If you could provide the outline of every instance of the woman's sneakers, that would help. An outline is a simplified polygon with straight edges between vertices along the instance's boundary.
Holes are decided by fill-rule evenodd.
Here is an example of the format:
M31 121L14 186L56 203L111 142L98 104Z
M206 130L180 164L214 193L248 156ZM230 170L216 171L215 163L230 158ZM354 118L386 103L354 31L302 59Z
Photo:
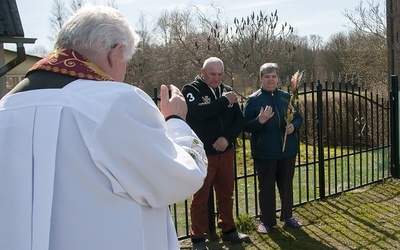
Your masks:
M296 228L300 228L302 225L301 223L294 218L293 217L285 221L285 224L292 227Z
M258 227L257 231L259 232L257 233L264 234L268 234L270 233L270 229L269 227L265 225L260 221Z
M302 224L294 218L293 217L285 221L285 224L289 226L294 228L298 228L302 227ZM269 234L270 232L270 227L265 225L260 221L257 230L257 232L261 234Z

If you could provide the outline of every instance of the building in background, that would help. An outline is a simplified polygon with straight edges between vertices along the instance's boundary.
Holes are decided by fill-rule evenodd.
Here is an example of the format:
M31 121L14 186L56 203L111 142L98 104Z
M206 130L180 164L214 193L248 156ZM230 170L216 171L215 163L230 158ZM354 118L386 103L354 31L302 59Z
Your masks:
M12 71L16 67L22 63L28 58L25 52L24 43L35 43L36 38L25 38L24 33L21 22L16 3L16 0L0 0L0 68L0 98L4 96L7 92L7 83L6 74ZM9 44L7 43L12 43L16 44L17 50L14 54L12 53L8 55L14 55L15 58L7 59L6 53L4 49L4 44ZM14 77L11 77L12 81L14 81Z
M42 59L41 57L34 56L30 55L26 55L26 60L24 61L14 68L6 73L5 77L6 83L6 92L10 91L15 85L23 79L26 73L33 64ZM4 51L5 61L6 63L10 61L17 56L17 52L5 49Z

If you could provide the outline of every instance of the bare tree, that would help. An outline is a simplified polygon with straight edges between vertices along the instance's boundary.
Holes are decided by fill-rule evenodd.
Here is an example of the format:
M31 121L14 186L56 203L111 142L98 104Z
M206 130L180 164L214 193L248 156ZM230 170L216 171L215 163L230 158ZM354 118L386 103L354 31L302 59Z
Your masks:
M199 71L204 60L211 56L217 56L225 62L225 82L233 86L239 94L248 86L254 86L258 81L258 73L260 65L268 61L274 61L282 64L282 73L287 74L294 74L290 62L297 63L302 59L293 59L295 48L293 41L288 39L292 36L293 28L286 23L277 28L278 17L276 12L266 16L261 12L257 17L254 13L241 21L235 17L233 24L223 23L223 17L220 9L214 6L207 10L207 15L195 6L190 6L183 10L176 10L163 13L157 20L157 28L152 37L160 37L155 42L162 57L157 60L158 65L165 65L169 68L158 67L158 69L164 80L177 83L191 81ZM158 75L157 71L152 71L152 75Z
M45 48L45 47L41 45L37 45L39 46L35 46L32 50L31 48L28 52L28 54L40 57L44 57L48 55L50 51Z
M150 25L143 13L140 13L139 20L136 26L136 31L140 37L140 41L137 48L134 56L130 62L128 66L125 78L125 82L139 87L151 93L153 86L149 86L145 83L149 81L153 71L156 66L154 64L153 55L152 57L153 50L151 46L153 34L153 29Z
M287 55L283 54L282 58L287 61L281 62L282 72L281 80L284 82L283 85L290 83L291 77L297 70L304 71L306 76L302 79L320 79L325 76L325 71L321 64L323 53L323 40L321 36L313 34L315 35L312 35L301 37L297 35L293 35L287 38L286 44L287 43L292 45L286 53Z
M163 11L157 21L157 25L158 29L160 32L160 42L162 42L165 47L170 41L170 29L169 14L167 11Z
M313 35L308 36L307 43L309 49L307 54L308 56L308 60L304 60L305 64L305 68L306 72L308 72L310 76L314 76L321 77L324 71L323 67L320 66L321 62L323 39L321 36L315 34Z
M359 5L353 10L344 9L344 16L350 20L353 26L349 26L350 29L360 33L364 33L371 34L380 38L385 41L386 37L386 14L385 9L382 8L379 3L375 4L373 0L366 1L367 7L364 7L363 3L366 2L360 0Z
M64 7L64 3L60 0L53 0L52 3L51 12L51 16L49 17L50 29L50 35L49 33L48 38L51 42L55 41L55 39L59 31L67 20L69 16L69 14L68 10Z
M70 12L70 16L72 14L82 7L85 3L85 1L83 0L71 0L70 4L70 8L72 12L71 14Z
M137 24L136 25L136 31L137 33L140 37L140 42L143 46L148 45L151 43L152 43L152 36L151 34L154 29L152 23L152 22L147 20L145 15L141 12L139 16L139 19Z
M386 31L386 20L385 9L371 1L367 1L367 7L364 7L362 0L360 3L353 11L346 10L344 15L350 20L352 24L348 33L348 46L340 59L344 66L344 70L347 75L360 84L367 82L366 88L387 92L387 54ZM380 87L379 90L375 88Z
M74 13L85 4L85 0L70 0L70 4L69 7L71 8L65 8L65 3L61 0L53 0L52 3L51 12L51 16L49 17L50 29L50 34L48 35L48 39L52 42L54 42L59 31L63 26L71 15ZM118 8L116 2L115 4L115 0L107 0L107 5L112 7L116 9Z
M229 82L238 92L245 92L246 88L253 86L258 84L258 77L259 67L266 62L276 62L282 66L292 61L292 57L295 50L295 46L289 39L292 35L293 31L293 27L286 23L282 24L282 26L278 26L278 18L277 11L272 12L268 15L261 11L257 14L253 13L246 17L238 18L234 18L233 24L221 24L218 20L212 21L208 21L204 13L198 12L199 17L207 26L209 31L206 40L198 41L198 44L206 44L207 48L211 53L219 55L223 58L227 65L226 70ZM283 75L289 73L284 66L280 69Z
M348 49L348 37L345 32L341 32L332 35L325 45L323 51L323 60L321 63L324 69L328 74L332 74L332 80L338 81L342 80L340 74L344 74L345 53Z
M194 68L193 59L193 54L189 53L190 49L186 48L192 42L188 42L194 35L195 37L197 29L193 24L193 18L189 9L167 11L163 12L156 22L155 27L152 31L152 35L153 39L151 49L158 50L153 53L148 50L147 54L153 57L147 56L147 61L152 60L152 66L148 65L146 68L152 67L151 77L148 81L152 82L154 86L158 86L161 82L168 83L172 83L180 87L184 84L193 79L198 70L197 66Z
M116 0L107 0L106 5L116 9L118 9L118 7L115 1Z

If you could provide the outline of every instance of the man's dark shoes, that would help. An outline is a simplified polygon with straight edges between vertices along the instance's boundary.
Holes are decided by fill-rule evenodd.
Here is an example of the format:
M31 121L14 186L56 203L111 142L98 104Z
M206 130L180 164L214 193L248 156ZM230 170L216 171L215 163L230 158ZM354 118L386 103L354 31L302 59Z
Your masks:
M301 223L294 218L293 217L285 221L286 225L296 228L299 228L303 225Z
M228 241L235 244L239 244L245 242L250 242L250 239L248 235L242 233L236 232L238 231L234 231L232 232L224 233L222 234L222 238L224 241Z
M192 243L193 247L193 250L209 250L207 246L206 245L205 241L200 241L198 242L194 242Z

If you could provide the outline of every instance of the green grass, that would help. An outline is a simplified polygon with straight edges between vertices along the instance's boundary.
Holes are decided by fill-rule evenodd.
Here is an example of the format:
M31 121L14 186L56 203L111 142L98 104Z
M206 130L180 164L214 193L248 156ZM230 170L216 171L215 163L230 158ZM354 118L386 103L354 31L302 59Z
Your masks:
M358 152L351 149L343 148L325 148L324 157L333 159L324 160L323 165L325 173L325 193L327 196L337 194L348 195L343 191L348 191L375 181L381 180L388 177L389 169L389 156L390 152L387 148ZM234 214L237 218L238 227L252 234L255 227L259 210L257 202L258 198L258 190L256 177L254 172L253 163L250 153L249 140L245 140L247 152L243 153L241 140L239 140L236 157L237 171L237 177L234 198ZM295 172L294 183L294 202L298 209L309 206L315 202L320 196L318 180L319 176L319 170L318 159L311 158L315 149L310 146L301 145L298 164ZM186 228L190 226L190 218L188 215L190 204L190 198L188 200L171 207L173 217L177 226L178 237L184 238L188 233ZM285 235L287 234L286 230L283 230L278 227L278 231ZM277 194L277 207L279 211L280 204L279 199ZM287 241L294 236L287 235L288 237ZM188 240L180 240L183 243ZM218 241L218 237L214 238ZM309 152L306 158L307 151Z
M218 250L222 249L239 250L290 249L311 249L315 250L322 249L400 249L400 180L389 179L385 181L367 186L319 201L314 201L294 208L294 216L303 222L303 227L299 229L289 228L280 223L272 229L270 234L266 235L259 234L255 231L256 219L246 215L239 219L239 226L243 225L242 231L249 234L252 242L239 245L226 244L218 237L213 238L207 243L210 250ZM180 249L191 249L190 240L182 240ZM253 224L253 227L248 227L249 223Z

